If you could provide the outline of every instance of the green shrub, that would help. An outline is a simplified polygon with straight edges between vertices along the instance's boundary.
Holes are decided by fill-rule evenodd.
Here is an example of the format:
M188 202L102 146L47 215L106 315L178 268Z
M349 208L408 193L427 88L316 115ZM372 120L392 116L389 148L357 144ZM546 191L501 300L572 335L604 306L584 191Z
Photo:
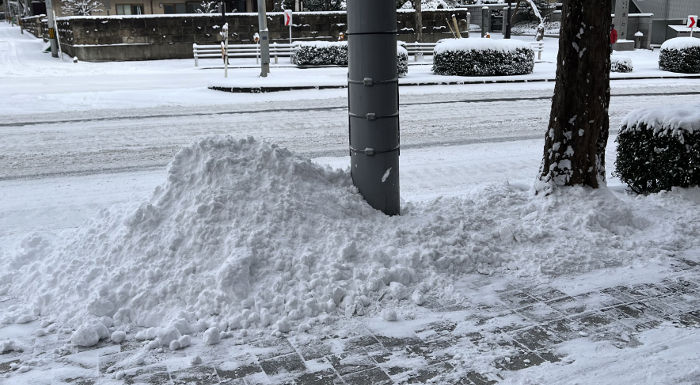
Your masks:
M534 52L530 46L525 43L515 40L471 39L447 39L436 45L433 58L433 73L440 75L473 76L497 76L530 74L534 69Z
M679 37L667 41L662 45L659 57L659 68L662 70L679 73L700 73L700 39L693 37Z
M617 137L617 159L615 163L615 174L636 193L652 193L677 187L700 186L700 105L695 105L666 108L633 112L627 118Z
M615 56L611 56L611 72L629 73L633 71L633 66L631 58L627 57Z

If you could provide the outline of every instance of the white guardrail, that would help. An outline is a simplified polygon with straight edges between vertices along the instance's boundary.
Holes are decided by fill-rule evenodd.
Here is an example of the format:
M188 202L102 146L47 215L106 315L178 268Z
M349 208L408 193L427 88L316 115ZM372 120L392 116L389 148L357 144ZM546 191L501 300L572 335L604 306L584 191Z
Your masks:
M228 44L228 58L258 58L260 54L260 44ZM193 43L193 54L196 68L201 58L218 58L223 59L224 54L222 45L201 45ZM299 43L270 43L270 57L278 63L278 57L291 57ZM419 56L432 55L435 47L436 43L404 43L403 46L407 49L409 56L413 56L417 59ZM532 48L537 54L537 60L541 60L542 54L544 47L544 43L540 41L530 43Z

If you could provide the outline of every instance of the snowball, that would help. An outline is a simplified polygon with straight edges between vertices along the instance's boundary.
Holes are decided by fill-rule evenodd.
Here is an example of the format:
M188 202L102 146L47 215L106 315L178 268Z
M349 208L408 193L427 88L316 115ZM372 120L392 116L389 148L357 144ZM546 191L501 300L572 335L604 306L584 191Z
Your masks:
M382 313L382 318L386 321L392 322L393 321L397 321L398 317L396 311L393 309L385 309Z
M119 344L123 342L126 338L126 333L123 331L116 331L112 333L110 338L113 343Z
M194 356L191 360L190 362L192 366L198 365L202 363L202 360L200 356Z
M22 349L18 347L18 345L12 340L9 340L5 341L1 341L0 344L0 354L4 354L9 353L15 351L22 351Z
M170 350L173 351L177 350L181 348L181 345L178 340L174 340L170 342L169 347Z
M180 345L181 348L183 348L187 347L191 345L191 337L188 335L184 335L180 337L178 341Z
M214 327L207 329L204 334L204 342L209 345L214 345L219 343L221 339L220 331L217 327Z
M83 325L75 331L71 337L70 341L73 345L83 347L90 347L95 345L99 342L100 338L97 329L94 325Z
M291 329L290 325L287 319L285 317L277 322L277 328L279 332L284 333L288 333Z
M159 329L157 336L161 342L162 346L167 346L173 341L179 339L181 335L178 329L172 326L171 327Z

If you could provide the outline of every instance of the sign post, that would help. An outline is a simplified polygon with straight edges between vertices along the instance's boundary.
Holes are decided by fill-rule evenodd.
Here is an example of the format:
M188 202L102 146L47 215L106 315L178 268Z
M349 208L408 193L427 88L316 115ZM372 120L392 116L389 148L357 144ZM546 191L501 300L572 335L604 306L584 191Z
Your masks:
M693 35L694 28L697 26L698 16L696 15L690 15L688 16L687 27L690 28L690 37L694 36Z
M284 13L284 20L285 26L289 26L289 43L292 44L292 26L293 14L292 10L285 10Z

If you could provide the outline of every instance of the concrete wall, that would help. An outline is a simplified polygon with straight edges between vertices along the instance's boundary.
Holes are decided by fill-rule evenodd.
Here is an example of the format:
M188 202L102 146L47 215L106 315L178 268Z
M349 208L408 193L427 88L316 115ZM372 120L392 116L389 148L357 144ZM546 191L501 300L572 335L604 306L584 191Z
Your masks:
M35 36L35 37L42 38L46 40L48 39L48 27L46 18L45 14L36 16L22 18L22 27L27 31Z
M219 27L225 22L220 15L187 14L183 15L101 16L57 18L57 26L64 52L85 61L137 60L184 58L192 58L192 44L217 44L219 35ZM339 35L347 30L345 12L303 13L294 13L293 37L297 40L337 40ZM454 14L459 19L465 19L469 8L462 9L423 11L423 41L430 42L452 37L445 20ZM229 43L251 43L253 35L258 30L257 13L232 13L225 16L229 26ZM398 40L411 42L416 40L414 11L397 11ZM288 42L288 28L283 26L282 13L268 13L268 26L272 42ZM472 13L472 23L477 23L480 18L480 6L476 12Z

